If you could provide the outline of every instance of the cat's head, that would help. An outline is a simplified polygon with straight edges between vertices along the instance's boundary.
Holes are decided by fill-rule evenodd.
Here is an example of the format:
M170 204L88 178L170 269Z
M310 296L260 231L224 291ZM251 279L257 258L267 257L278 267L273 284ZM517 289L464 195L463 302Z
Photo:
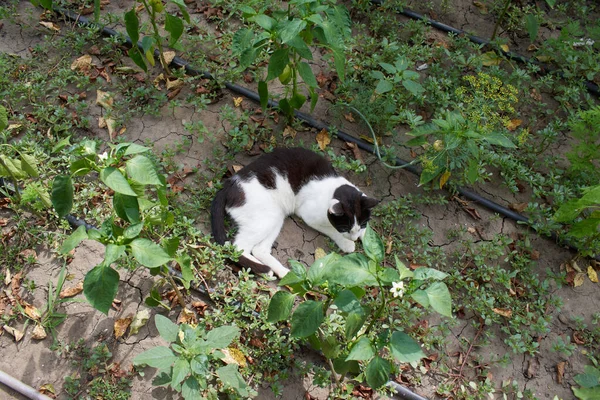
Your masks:
M371 215L371 209L379 203L379 200L367 196L351 185L342 185L335 190L333 197L330 201L328 212L328 218L333 227L347 239L354 241L363 236L368 222Z

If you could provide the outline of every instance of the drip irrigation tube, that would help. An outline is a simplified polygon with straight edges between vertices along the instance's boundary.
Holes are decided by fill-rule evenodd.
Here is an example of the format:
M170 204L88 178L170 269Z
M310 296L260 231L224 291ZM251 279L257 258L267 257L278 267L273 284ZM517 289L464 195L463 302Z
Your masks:
M0 370L0 383L18 392L28 398L34 400L51 400L51 398L39 392L32 387L15 378Z
M469 38L472 42L483 45L490 45L491 43L488 39L482 38L478 36L470 34L463 30L449 26L443 23L429 18L413 11L407 8L396 8L396 12L407 17L417 20L425 22L435 28L442 31L459 35L463 35ZM540 73L545 74L551 72L551 68L537 61L514 52L508 51L498 48L505 56L518 62L529 64L534 64L540 67ZM594 83L584 79L584 84L589 92L597 96L600 96L600 88ZM371 0L371 3L378 6L382 6L384 4L384 0ZM563 77L563 73L561 71L557 71L560 76Z
M480 195L462 187L458 187L457 190L459 194L470 200L478 203L494 212L498 213L515 221L526 223L530 227L530 219ZM115 36L122 37L130 47L132 44L130 38L112 29L105 27L101 28L84 17L78 15L68 10L55 8L55 11L63 15L77 23L86 26L95 26L100 29L103 35L114 37ZM361 149L376 155L374 146L341 130L337 129L336 134L339 139L356 144ZM189 75L212 79L213 77L210 73L197 70L188 62L179 57L175 57L171 63L179 68L183 67ZM231 91L259 103L260 101L259 95L249 89L236 84L227 82L224 86ZM324 129L331 130L329 125L315 119L311 116L305 113L299 111L295 111L295 116L306 124L319 130ZM416 175L420 175L420 170L408 162L395 156L395 164ZM556 232L552 231L548 236L553 240L561 243L565 245L570 249L578 252L579 249L565 240L560 240ZM277 107L278 103L273 100L269 100L269 107ZM437 23L442 27L458 31L456 28L452 28L440 23ZM600 262L600 254L593 256L593 258ZM381 2L381 0L371 0L375 3ZM141 43L137 44L141 49ZM418 16L415 12L411 14Z

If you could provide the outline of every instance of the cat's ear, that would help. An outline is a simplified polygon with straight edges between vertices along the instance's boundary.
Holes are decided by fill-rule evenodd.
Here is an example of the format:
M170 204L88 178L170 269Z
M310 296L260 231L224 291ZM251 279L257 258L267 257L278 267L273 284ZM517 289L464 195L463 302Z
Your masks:
M380 200L368 197L367 196L363 194L363 195L361 198L361 204L363 208L370 209L374 207L378 204L379 204Z
M341 205L340 201L334 198L330 200L330 205L327 213L337 216L341 216L344 214L342 205Z

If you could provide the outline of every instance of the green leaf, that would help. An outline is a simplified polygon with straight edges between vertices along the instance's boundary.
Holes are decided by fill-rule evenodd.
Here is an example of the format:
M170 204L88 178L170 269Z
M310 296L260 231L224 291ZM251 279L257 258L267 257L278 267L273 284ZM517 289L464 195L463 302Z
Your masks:
M331 253L321 258L314 262L308 271L306 275L309 281L315 286L319 285L324 281L323 277L327 274L334 262L335 262L341 258L341 256L335 253ZM304 266L300 266L304 269Z
M573 392L578 399L583 400L596 400L600 399L600 386L595 386L597 387L589 388L578 388L572 387Z
M110 188L116 192L119 193L136 197L138 195L134 192L126 179L118 169L114 167L107 167L100 172L100 179Z
M365 233L362 239L363 247L366 254L370 259L378 263L382 262L385 256L385 249L383 243L380 238L374 230L368 225L365 231Z
M293 306L296 296L291 293L283 291L278 291L271 299L269 304L268 311L267 321L272 323L288 319Z
M37 167L37 163L36 158L32 156L27 154L20 153L21 159L21 166L22 170L26 172L29 176L30 177L38 177L39 175Z
M127 239L134 239L139 236L144 226L143 222L137 222L139 223L132 224L125 229L123 233L123 237Z
M584 207L581 207L580 202L579 204L579 199L575 199L567 202L561 205L554 215L555 221L560 222L569 222L576 218L580 214Z
M363 314L363 309L358 298L352 291L348 289L344 289L337 295L334 301L334 305L341 311L348 314L352 313L356 313Z
M324 319L323 306L323 302L308 300L299 305L297 309L294 312L291 319L291 336L297 338L304 338L309 336L316 332Z
M261 80L258 84L258 91L260 99L261 108L264 110L266 109L268 105L268 101L269 97L267 84L266 82Z
M393 88L393 84L387 80L380 80L377 85L375 89L375 92L379 94L383 94L388 92L392 90Z
M88 302L96 309L106 314L107 314L117 293L119 281L119 273L110 267L100 264L95 267L87 273L84 279L83 290Z
M294 48L299 55L303 58L308 60L312 60L313 58L311 51L304 39L300 36L298 36L293 39L287 43L290 47Z
M409 92L415 96L418 96L426 90L421 86L421 84L415 81L411 80L404 80L403 79L402 84Z
M282 48L274 51L269 60L268 68L267 81L271 80L277 77L282 74L285 68L289 62L289 52L288 48Z
M529 35L530 41L533 42L536 40L538 33L539 27L540 25L537 17L533 14L527 14L525 19L525 23L526 29Z
M574 379L576 383L584 388L591 388L600 385L600 369L595 368L590 365L586 365L584 368L585 373L576 375Z
M230 387L236 391L240 396L248 396L249 394L247 385L238 371L236 364L230 364L220 368L216 371L219 378L225 386Z
M322 344L322 351L324 356L329 359L334 359L338 357L341 351L340 341L333 335L328 335L325 339Z
M124 17L125 21L126 30L128 35L132 41L134 48L136 45L139 40L139 22L138 18L136 14L135 7L133 9L125 13Z
M137 47L133 47L128 50L128 55L136 65L140 67L143 71L147 72L149 70L148 69L141 52L140 51Z
M335 262L328 268L328 272L325 279L332 283L334 283L346 286L361 286L367 284L373 285L378 283L368 269L368 260L363 254L353 253L343 257Z
M317 88L318 84L314 74L309 64L305 62L300 62L298 65L298 71L305 84L309 86L310 87Z
M129 244L133 257L141 264L149 268L155 268L165 264L171 260L171 257L157 244L148 239L143 238L139 238L134 240Z
M568 233L571 236L578 238L592 237L593 235L597 233L600 222L600 218L588 218L577 222L572 225Z
M118 217L126 221L134 224L140 222L140 216L139 205L137 197L126 195L121 194L115 192L113 199L113 208Z
M363 361L369 360L376 354L375 349L371 343L368 337L363 336L353 345L349 354L346 358L346 361L352 360Z
M248 18L248 20L254 22L260 26L262 28L267 31L271 31L274 26L275 26L276 22L274 19L264 14L259 14L252 17Z
M490 133L486 135L483 139L489 143L489 144L496 145L507 148L516 148L516 145L506 136L501 133L497 132L490 132Z
M554 8L555 5L557 0L546 0L546 3L552 8Z
M247 28L243 28L236 31L233 36L232 41L231 50L233 54L238 55L242 54L246 50L252 47L253 41L255 36L253 31ZM250 66L247 65L243 67Z
M431 279L436 280L442 280L446 278L448 274L438 270L432 268L424 267L418 267L414 272L414 279L423 280Z
M390 377L391 369L390 363L386 360L376 355L369 363L366 368L365 373L366 380L369 386L374 389L377 389L387 383Z
M52 154L56 153L63 149L71 144L70 141L71 136L66 136L68 137L63 138L56 143L53 147L51 151Z
M452 317L452 313L451 298L449 291L445 283L441 282L435 282L428 287L425 291L428 297L430 305L434 310L443 315L448 317Z
M471 158L468 163L467 176L469 183L473 184L477 181L479 174L479 163L477 159L473 158Z
M225 326L221 326L213 329L206 335L206 340L210 346L214 349L218 349L225 348L230 345L231 342L241 334L238 327L234 325L227 325Z
M281 280L280 279L279 286L289 286L303 281L303 279L299 277L292 271L289 271Z
M396 360L402 363L409 363L418 361L425 356L420 346L416 341L403 332L397 331L392 334L390 342L390 347L392 354Z
M63 243L59 251L59 253L64 255L68 253L79 245L83 240L88 239L88 235L86 229L87 228L83 225L77 228Z
M600 204L600 185L598 185L593 187L586 189L585 194L581 197L580 202L584 207L586 207Z
M126 247L123 245L118 245L110 243L106 245L104 258L103 263L105 266L109 266L125 254Z
M395 66L388 63L382 62L379 63L379 64L387 73L391 74L395 74L396 72L396 68Z
M71 211L73 204L73 195L74 191L71 177L66 175L57 175L53 182L51 198L53 206L59 217L64 217Z
M345 82L345 65L346 59L345 55L343 51L333 50L334 62L334 66L339 78L341 82Z
M296 19L288 20L284 22L283 28L279 31L279 35L282 43L285 44L297 37L302 30L307 26L307 22L301 19Z
M170 343L172 343L176 341L178 337L179 331L179 326L171 321L170 319L162 315L158 314L155 317L155 325L159 333L162 338Z
M170 370L171 366L178 358L173 352L172 350L164 346L157 346L145 351L137 356L133 359L133 365L147 365L151 367L156 368L162 371L166 371Z
M191 372L190 364L188 360L184 358L178 358L173 365L171 387L177 388Z
M0 105L0 131L2 131L8 127L8 114L6 108Z
M430 306L429 298L427 294L424 290L419 289L414 292L411 295L412 298L424 307L426 308Z
M165 18L165 25L164 27L166 31L170 33L169 40L169 46L173 47L177 42L181 36L184 30L183 21L179 17L166 13Z
M185 0L171 0L171 2L177 5L185 20L189 25L190 21L190 17L189 14L187 10L187 7L184 1Z
M347 340L351 340L359 331L365 323L367 317L362 308L360 312L350 312L346 318L345 335Z
M298 92L295 92L289 100L289 102L290 106L294 109L300 109L302 106L306 101L306 97L302 94Z
M153 163L146 156L138 155L126 162L126 170L129 177L139 183L146 185L150 184L153 185L162 185L155 167Z
M182 384L181 393L185 400L193 400L200 399L202 396L200 386L197 379L192 375L187 378Z
M399 272L398 271L392 268L384 268L379 275L381 282L389 285L390 284L401 281Z

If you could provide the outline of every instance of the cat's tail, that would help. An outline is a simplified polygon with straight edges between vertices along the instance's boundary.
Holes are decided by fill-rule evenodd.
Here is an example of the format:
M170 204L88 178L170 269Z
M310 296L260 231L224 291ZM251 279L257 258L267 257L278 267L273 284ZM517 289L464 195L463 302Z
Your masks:
M223 188L216 195L211 205L211 224L212 234L216 242L222 245L228 240L225 225L226 208L229 182L226 182ZM255 262L244 256L240 256L236 264L242 267L251 269L255 274L272 272L268 266Z

